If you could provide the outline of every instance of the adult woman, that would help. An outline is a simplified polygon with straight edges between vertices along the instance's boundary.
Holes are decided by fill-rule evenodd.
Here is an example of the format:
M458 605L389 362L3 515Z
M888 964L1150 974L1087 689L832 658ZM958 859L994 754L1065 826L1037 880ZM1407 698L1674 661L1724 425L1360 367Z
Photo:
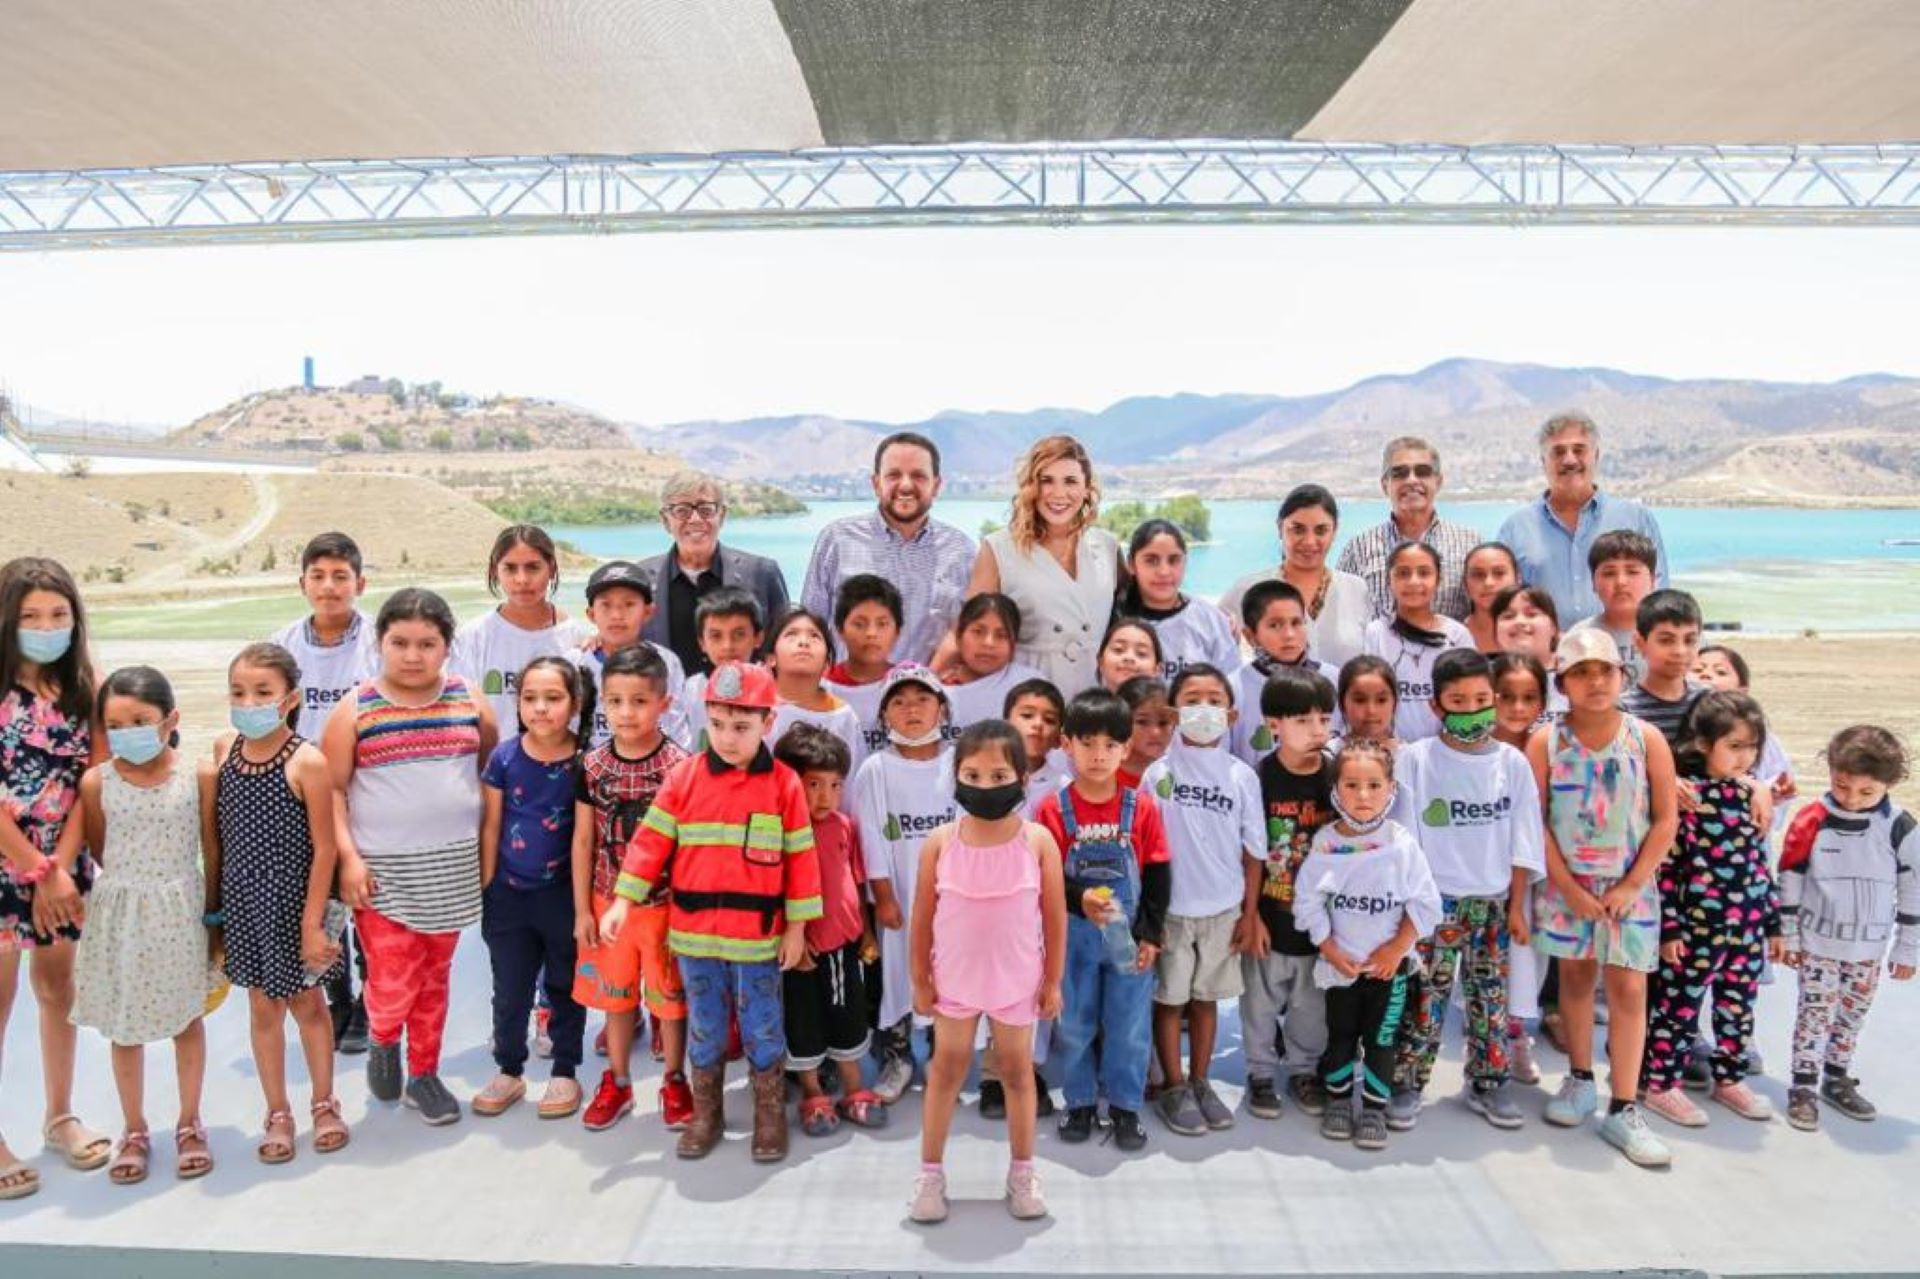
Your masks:
M1072 436L1058 435L1037 440L1017 466L1009 526L986 537L975 561L967 593L999 592L1013 598L1022 619L1015 660L1035 667L1068 698L1096 683L1098 647L1111 615L1119 568L1119 546L1114 536L1097 526L1099 491L1086 450Z
M1339 515L1337 502L1328 490L1317 484L1300 484L1290 491L1279 507L1277 522L1283 558L1275 568L1250 574L1235 582L1219 603L1236 626L1241 625L1240 604L1245 591L1259 581L1279 579L1295 587L1307 603L1310 654L1316 659L1339 667L1362 651L1362 634L1371 614L1366 583L1359 576L1334 569L1326 561L1337 535Z

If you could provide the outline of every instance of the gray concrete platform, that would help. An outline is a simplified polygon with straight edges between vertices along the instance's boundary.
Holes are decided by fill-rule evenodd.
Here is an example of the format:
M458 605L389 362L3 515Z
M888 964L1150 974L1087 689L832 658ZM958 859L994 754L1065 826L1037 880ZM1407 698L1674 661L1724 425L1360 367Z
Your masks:
M558 1275L622 1265L651 1271L1105 1273L1592 1273L1640 1269L1723 1273L1890 1272L1920 1268L1920 986L1888 982L1869 1020L1858 1070L1882 1117L1864 1125L1830 1114L1817 1135L1715 1112L1711 1127L1693 1134L1661 1126L1677 1152L1670 1172L1634 1170L1592 1133L1552 1130L1536 1119L1544 1091L1527 1090L1528 1127L1497 1133L1458 1105L1458 1043L1448 1044L1420 1127L1373 1156L1324 1140L1298 1111L1195 1140L1173 1136L1151 1118L1149 1150L1130 1158L1105 1145L1065 1147L1044 1128L1038 1156L1053 1216L1037 1223L1012 1222L998 1200L1007 1149L993 1127L964 1111L948 1156L954 1215L930 1230L907 1223L903 1212L917 1164L918 1093L879 1135L845 1131L818 1142L798 1135L788 1163L753 1166L744 1145L747 1100L737 1082L728 1100L734 1135L703 1164L676 1161L652 1105L659 1068L645 1064L640 1114L606 1134L537 1119L530 1104L505 1117L428 1130L411 1112L368 1101L357 1059L345 1058L340 1090L355 1137L347 1151L322 1159L304 1145L294 1164L268 1169L252 1154L263 1109L253 1078L244 1005L233 999L211 1019L207 1118L219 1167L203 1181L180 1183L171 1176L172 1065L170 1049L148 1051L150 1117L159 1136L152 1179L128 1189L37 1156L40 1098L31 997L23 984L9 1036L0 1126L46 1178L39 1196L0 1207L0 1275L271 1273L301 1279L325 1256L368 1259L335 1274L469 1274L465 1263L550 1267ZM461 941L446 1076L463 1098L489 1077L486 963L477 936ZM1761 1041L1772 1074L1757 1086L1782 1106L1794 979L1763 991ZM82 1114L102 1131L118 1126L105 1043L83 1033L78 1095ZM1230 1022L1217 1076L1230 1105L1240 1098L1237 1031ZM1565 1063L1542 1046L1548 1085L1557 1084ZM304 1117L303 1073L296 1064L295 1105Z

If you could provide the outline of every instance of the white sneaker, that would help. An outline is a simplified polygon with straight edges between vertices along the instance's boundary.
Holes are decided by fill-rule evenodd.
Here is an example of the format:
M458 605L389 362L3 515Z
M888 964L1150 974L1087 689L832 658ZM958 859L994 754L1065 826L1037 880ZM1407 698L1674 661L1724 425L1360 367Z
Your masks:
M1577 1079L1569 1073L1563 1081L1558 1093L1545 1106L1544 1119L1555 1126L1568 1128L1580 1126L1598 1110L1597 1081Z
M1032 1220L1047 1216L1047 1210L1037 1172L1030 1168L1023 1170L1010 1170L1005 1184L1009 1215L1019 1220Z
M913 1196L910 1207L910 1217L913 1222L924 1224L934 1224L944 1221L948 1215L948 1202L946 1194L946 1179L943 1172L933 1171L922 1171L916 1179Z
M1671 1152L1664 1142L1650 1130L1638 1105L1629 1105L1625 1109L1607 1116L1599 1127L1602 1138L1622 1151L1629 1160L1637 1166L1649 1168L1663 1168L1671 1165Z

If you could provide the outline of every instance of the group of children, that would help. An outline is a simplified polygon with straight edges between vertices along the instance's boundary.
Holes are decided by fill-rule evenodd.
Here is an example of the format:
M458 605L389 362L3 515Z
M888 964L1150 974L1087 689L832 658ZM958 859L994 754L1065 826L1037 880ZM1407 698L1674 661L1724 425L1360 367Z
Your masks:
M559 554L538 527L504 529L488 561L498 607L462 626L433 591L402 588L366 617L360 552L344 534L315 537L301 559L308 617L232 659L229 731L198 761L180 754L172 688L148 666L93 676L80 593L57 563L25 558L0 568L0 854L0 1028L29 952L45 1050L49 1147L124 1184L145 1178L153 1146L142 1102L142 1045L172 1039L180 1083L175 1172L195 1178L213 1167L199 1111L206 1016L231 986L245 989L265 1110L258 1158L285 1163L298 1145L284 1062L290 1015L308 1068L312 1149L329 1154L351 1140L334 1087L334 1048L366 1047L368 1092L442 1125L463 1112L438 1072L458 934L477 923L491 963L494 1076L469 1102L483 1116L520 1104L535 1051L552 1059L536 1112L605 1130L631 1111L643 1018L663 1068L658 1107L687 1159L719 1143L727 1062L744 1058L751 1078L753 1159L786 1157L790 1087L805 1134L881 1126L927 1062L914 1221L946 1217L944 1149L962 1085L981 1053L980 1110L1009 1124L1008 1210L1025 1219L1047 1211L1033 1163L1037 1121L1055 1110L1043 1064L1064 1090L1058 1138L1142 1149L1149 1106L1172 1133L1196 1136L1236 1122L1212 1080L1222 1001L1237 1001L1249 1115L1277 1119L1286 1096L1330 1138L1377 1150L1418 1122L1451 1002L1465 1006L1465 1107L1503 1130L1526 1122L1512 1084L1538 1082L1529 1023L1560 1037L1571 1068L1543 1117L1568 1128L1589 1122L1638 1165L1671 1160L1645 1111L1686 1127L1708 1122L1682 1085L1704 1071L1713 1101L1752 1120L1771 1113L1751 1087L1753 1003L1769 959L1800 971L1788 1121L1813 1129L1822 1106L1871 1119L1850 1061L1883 964L1904 980L1920 957L1920 836L1887 793L1907 775L1905 748L1883 728L1849 727L1827 747L1832 786L1790 820L1776 871L1768 834L1794 783L1732 650L1700 646L1700 611L1683 591L1653 591L1653 546L1632 533L1603 534L1591 561L1603 615L1567 630L1496 545L1470 556L1467 623L1434 612L1440 558L1410 542L1388 560L1394 611L1366 628L1363 653L1336 670L1311 655L1308 602L1280 580L1247 590L1237 622L1181 593L1185 539L1157 520L1133 536L1128 590L1100 647L1097 687L1061 691L1014 661L1020 614L1002 594L969 599L935 668L889 660L903 620L898 588L870 574L843 582L831 621L797 606L770 620L738 589L706 591L695 610L705 674L639 637L654 605L650 579L626 561L593 572L580 622L558 610ZM115 1144L70 1113L75 1023L109 1037L125 1126ZM38 1177L0 1145L0 1198L32 1193ZM606 1065L590 1098L579 1082L591 1010ZM1603 1105L1593 1055L1603 1008L1609 1069Z

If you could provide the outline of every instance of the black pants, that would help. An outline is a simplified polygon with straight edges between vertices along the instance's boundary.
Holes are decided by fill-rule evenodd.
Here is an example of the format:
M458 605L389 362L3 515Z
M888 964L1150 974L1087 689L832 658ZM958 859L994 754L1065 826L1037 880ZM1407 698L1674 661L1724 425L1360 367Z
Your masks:
M493 1057L502 1074L521 1076L528 1056L528 1025L537 980L543 982L550 1012L549 1035L553 1043L552 1075L573 1078L581 1061L586 1012L571 996L576 957L572 885L564 880L535 889L518 889L498 877L484 891L481 935L488 948L493 976Z
M1328 1043L1319 1065L1320 1077L1329 1097L1351 1096L1358 1073L1363 1106L1376 1109L1385 1107L1390 1097L1400 1031L1412 1001L1415 980L1404 969L1389 981L1361 976L1350 985L1326 990Z

